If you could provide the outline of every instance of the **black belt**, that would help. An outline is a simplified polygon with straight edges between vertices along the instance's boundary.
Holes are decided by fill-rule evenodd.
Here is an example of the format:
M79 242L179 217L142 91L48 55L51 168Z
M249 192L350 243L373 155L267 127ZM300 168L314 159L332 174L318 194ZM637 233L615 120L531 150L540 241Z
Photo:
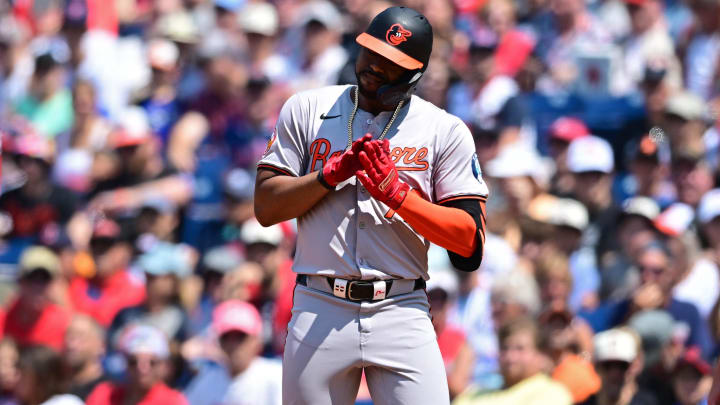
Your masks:
M372 301L375 292L374 281L364 280L349 280L345 292L345 299L353 301ZM426 289L426 282L422 278L414 280L414 289L412 290ZM296 278L296 283L308 287L307 274L298 274ZM394 280L385 280L384 282L386 287L385 292L385 297L389 296ZM331 277L321 276L327 280L331 291L333 291L336 278Z

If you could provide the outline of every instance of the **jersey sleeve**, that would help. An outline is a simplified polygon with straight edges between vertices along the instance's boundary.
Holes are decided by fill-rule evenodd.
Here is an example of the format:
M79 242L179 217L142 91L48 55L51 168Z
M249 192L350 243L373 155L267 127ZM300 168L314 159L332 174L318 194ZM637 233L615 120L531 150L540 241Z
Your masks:
M447 138L438 154L433 175L433 188L436 203L441 203L460 198L472 198L486 200L489 193L487 186L482 177L482 172L476 152L474 143L471 133L465 124L458 120L452 127L447 135L442 134L440 138Z
M306 157L306 132L302 100L298 95L293 95L284 104L279 115L276 125L265 152L258 164L258 169L263 168L291 176L300 176L304 174Z

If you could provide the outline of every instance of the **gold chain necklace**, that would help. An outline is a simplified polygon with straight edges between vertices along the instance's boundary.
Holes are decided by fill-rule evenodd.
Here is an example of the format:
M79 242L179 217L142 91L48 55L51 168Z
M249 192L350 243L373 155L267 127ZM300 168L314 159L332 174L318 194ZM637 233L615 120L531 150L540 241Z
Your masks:
M353 109L350 116L348 123L348 139L346 149L350 149L353 141L353 122L359 105L359 101L358 94L359 93L358 86L354 86L354 88L350 91L354 90L353 95ZM404 103L404 100L401 100L396 107L391 118L383 130L381 134L377 140L382 140L385 136L389 130L397 116L400 110Z

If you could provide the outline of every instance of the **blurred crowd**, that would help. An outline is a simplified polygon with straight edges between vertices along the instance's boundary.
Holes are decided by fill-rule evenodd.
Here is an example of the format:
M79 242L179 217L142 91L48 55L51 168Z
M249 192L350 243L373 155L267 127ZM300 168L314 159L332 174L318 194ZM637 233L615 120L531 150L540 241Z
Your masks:
M253 216L255 165L266 147L281 105L294 92L327 85L354 83L355 37L380 10L400 3L425 13L434 28L434 50L417 94L463 119L470 126L490 193L484 261L479 270L468 274L453 269L443 249L431 246L428 294L452 397L457 405L501 404L704 405L711 383L710 370L720 351L720 71L720 1L711 0L274 0L0 0L0 123L2 170L0 209L0 405L129 404L280 404L281 355L292 303L294 222L262 227ZM357 404L371 404L367 385L362 384Z

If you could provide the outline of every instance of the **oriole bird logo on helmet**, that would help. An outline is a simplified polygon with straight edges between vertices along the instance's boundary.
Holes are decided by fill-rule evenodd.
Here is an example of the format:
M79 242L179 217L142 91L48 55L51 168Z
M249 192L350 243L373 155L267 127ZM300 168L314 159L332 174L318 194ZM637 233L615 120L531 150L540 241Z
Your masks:
M405 29L400 23L394 23L387 31L386 36L386 40L392 45L396 46L403 42L407 41L407 37L412 36L412 32Z

